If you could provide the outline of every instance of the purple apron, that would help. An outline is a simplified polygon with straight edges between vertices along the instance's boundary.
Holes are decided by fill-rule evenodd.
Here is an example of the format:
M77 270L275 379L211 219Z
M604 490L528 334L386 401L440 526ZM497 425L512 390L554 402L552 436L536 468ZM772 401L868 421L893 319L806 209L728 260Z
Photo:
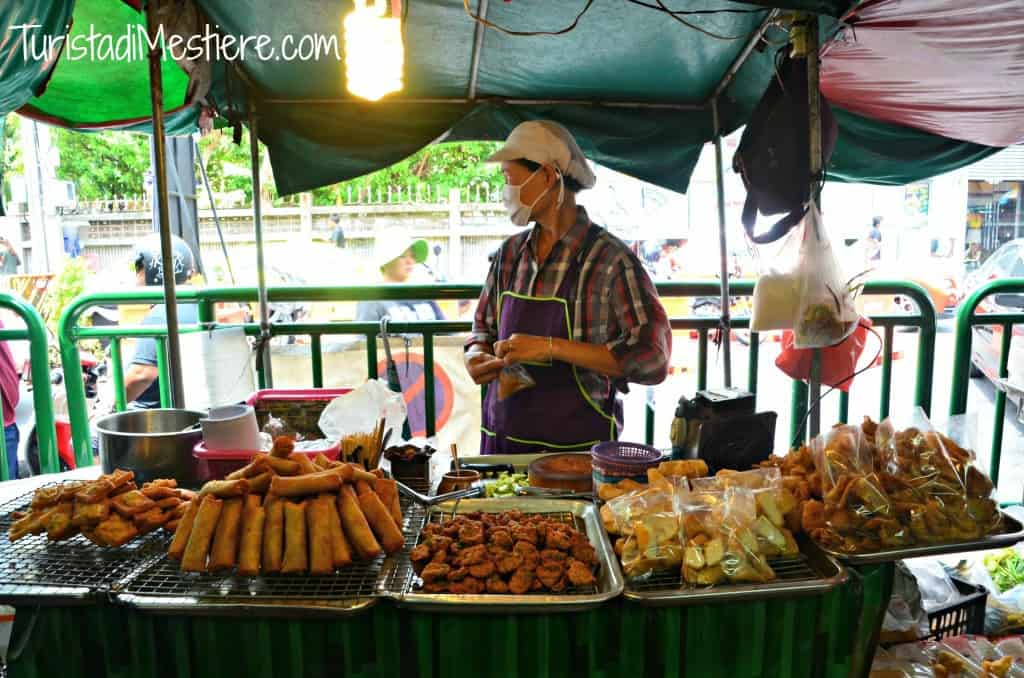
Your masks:
M490 382L483 404L481 446L481 454L517 454L544 451L588 451L596 443L616 438L613 394L610 402L595 404L583 388L573 365L556 361L550 364L523 363L537 385L498 401L498 380ZM557 338L572 339L572 300L577 290L581 265L593 238L589 236L575 264L566 272L556 297L534 297L505 291L499 295L498 339L503 340L515 333Z

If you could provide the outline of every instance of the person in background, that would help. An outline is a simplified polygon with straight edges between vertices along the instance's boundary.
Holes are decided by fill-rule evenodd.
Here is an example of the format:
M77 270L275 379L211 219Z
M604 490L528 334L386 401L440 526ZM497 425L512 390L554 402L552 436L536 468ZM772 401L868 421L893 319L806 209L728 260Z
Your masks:
M408 283L418 265L422 265L428 257L428 243L424 238L413 239L408 232L400 228L390 228L380 231L375 238L373 260L379 271L383 282L387 284L399 284ZM432 300L383 300L358 302L356 313L356 321L379 321L385 316L396 322L443 320L444 316L438 304Z
M663 241L657 262L655 268L655 278L665 280L672 280L683 268L681 257L681 249L686 240L680 239L667 239Z
M7 275L12 275L17 274L21 260L12 244L5 237L0 237L0 273Z
M20 399L20 376L12 352L6 341L0 341L0 397L2 397L2 406L4 430L4 438L8 465L9 479L18 479L18 450L20 439L20 433L16 423L15 411ZM0 330L4 324L0 322Z
M135 353L125 377L126 398L131 409L151 409L160 407L159 373L157 363L157 339L147 337L138 340ZM133 257L137 286L163 286L164 278L159 238L152 235L136 245ZM187 283L196 270L195 258L189 245L180 238L172 235L172 241L175 283L179 285ZM198 309L196 304L177 304L179 326L192 325L198 323ZM141 324L163 326L167 324L166 309L162 303L153 306L144 318Z
M868 235L868 244L869 261L873 262L877 262L881 260L881 252L882 234L880 228L883 218L880 216L875 216L872 220L872 225Z
M344 230L341 224L341 220L340 215L336 214L331 216L331 221L333 225L331 239L332 243L339 249L344 249L346 242Z

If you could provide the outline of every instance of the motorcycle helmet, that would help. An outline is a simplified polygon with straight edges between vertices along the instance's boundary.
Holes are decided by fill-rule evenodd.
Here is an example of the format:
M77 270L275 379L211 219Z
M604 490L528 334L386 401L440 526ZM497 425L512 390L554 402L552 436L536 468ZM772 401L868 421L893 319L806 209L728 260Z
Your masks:
M156 286L163 285L164 280L161 249L159 235L155 234L147 237L135 245L133 252L133 259L135 271L143 270L145 275L145 285L150 286ZM184 240L171 234L171 241L175 283L180 285L186 283L196 271L195 259L192 250Z

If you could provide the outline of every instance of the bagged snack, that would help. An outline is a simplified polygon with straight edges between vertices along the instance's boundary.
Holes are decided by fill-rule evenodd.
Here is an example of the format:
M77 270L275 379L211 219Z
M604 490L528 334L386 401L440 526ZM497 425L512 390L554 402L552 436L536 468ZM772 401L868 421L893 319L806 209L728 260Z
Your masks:
M714 585L727 581L722 562L725 556L726 540L721 530L725 509L725 499L723 491L700 491L691 493L681 508L681 539L684 545L682 574L684 582L695 585Z
M862 552L904 545L911 542L909 534L895 518L892 504L874 468L874 452L861 427L841 424L817 438L811 444L816 465L822 476L822 502L810 501L804 505L803 516L804 526L815 540L827 546L846 552Z
M794 325L794 345L797 349L810 348L823 348L837 344L850 335L857 327L859 316L854 302L863 285L856 281L863 273L851 279L845 278L821 221L821 216L813 200L803 222L803 236L796 273L798 294L797 314Z
M524 366L520 364L508 366L503 368L499 374L498 381L498 400L503 401L509 397L521 391L534 387L536 384Z
M674 570L679 567L682 556L682 548L679 539L679 517L675 509L674 488L667 484L660 484L649 488L624 494L608 502L602 509L602 519L606 526L611 522L615 534L623 535L616 542L616 551L620 557L624 572L628 578L635 579L647 577L659 572Z
M762 583L775 579L775 573L768 564L766 556L762 550L764 543L777 543L772 539L761 540L757 532L768 522L757 515L757 506L754 492L746 488L738 487L730 487L724 494L724 509L721 532L725 538L725 551L721 562L723 574L732 583Z

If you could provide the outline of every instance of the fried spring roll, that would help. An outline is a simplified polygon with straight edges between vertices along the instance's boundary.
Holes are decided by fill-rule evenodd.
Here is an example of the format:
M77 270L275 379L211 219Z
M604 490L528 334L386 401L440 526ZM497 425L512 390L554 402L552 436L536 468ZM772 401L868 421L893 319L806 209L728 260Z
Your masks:
M171 543L168 549L168 557L173 560L181 560L184 553L190 537L194 522L200 506L200 500L195 500L182 505L178 508L186 507L180 518Z
M276 473L283 476L292 476L299 474L299 464L289 459L284 459L273 456L265 456L264 459L267 466Z
M245 509L259 507L263 505L263 497L258 494L250 494L245 497L245 501L244 505Z
M318 469L323 470L330 468L330 464L331 460L326 457L321 451L313 458L313 463Z
M163 525L163 529L170 533L175 533L180 523L180 519L172 519L174 520L169 520Z
M378 478L373 485L374 490L388 509L391 516L397 526L401 527L403 520L399 499L397 484L395 480L383 478Z
M400 530L392 518L389 511L374 492L368 491L358 497L359 504L368 522L386 553L390 554L401 550L404 545L404 538Z
M206 560L223 506L223 501L211 494L204 497L201 501L200 506L192 525L191 533L181 561L181 570L188 572L202 572L206 570Z
M220 518L217 527L209 559L208 570L212 572L230 569L236 566L239 543L243 501L242 497L224 500Z
M179 488L178 491L178 497L184 501L189 501L193 500L197 497L197 493L191 490Z
M384 478L384 471L381 469L377 468L371 470L370 473L379 479Z
M272 471L268 470L266 472L254 477L248 478L249 488L250 493L263 494L267 493L270 487L273 478L277 477Z
M244 496L249 490L249 482L245 479L237 479L235 480L209 481L203 485L200 491L200 496L211 495L222 499L226 499Z
M308 567L306 513L305 508L306 502L295 503L290 501L284 501L284 553L281 570L283 574L305 573Z
M367 493L373 492L372 485L368 482L364 480L356 480L354 484L355 485L356 493L360 496Z
M362 481L372 483L377 477L366 471L356 464L349 463L344 466L348 470L344 472L343 479L345 482L354 483L358 481Z
M259 495L248 495L243 511L241 541L239 551L237 572L239 576L255 576L260 573L261 555L266 514L265 508L259 504Z
M284 500L277 498L272 498L267 501L265 508L265 516L264 533L262 547L262 568L264 573L276 573L281 571L282 562L284 531Z
M330 495L323 494L312 500L306 502L306 517L308 533L309 571L311 575L327 575L333 572L334 568L333 561L332 540L329 525L330 511L335 511Z
M313 474L317 472L318 470L306 454L302 453L292 453L289 457L289 459L299 464L299 471L300 475Z
M244 478L249 478L260 475L267 470L267 466L265 456L257 455L249 464L225 476L225 480L232 480Z
M327 524L331 540L332 561L335 568L339 568L351 564L353 559L351 547L342 529L338 506L334 499L333 495L323 495L327 500L329 510L327 516Z
M354 491L350 485L343 485L340 491L338 500L340 516L344 532L358 557L363 560L371 560L382 553L382 549L375 537L363 513Z
M274 440L270 456L278 458L286 459L291 455L294 450L294 440L287 436L279 436Z
M339 471L329 470L312 474L289 477L275 476L270 482L270 492L275 495L285 497L296 497L314 494L335 492L342 486L342 479Z

